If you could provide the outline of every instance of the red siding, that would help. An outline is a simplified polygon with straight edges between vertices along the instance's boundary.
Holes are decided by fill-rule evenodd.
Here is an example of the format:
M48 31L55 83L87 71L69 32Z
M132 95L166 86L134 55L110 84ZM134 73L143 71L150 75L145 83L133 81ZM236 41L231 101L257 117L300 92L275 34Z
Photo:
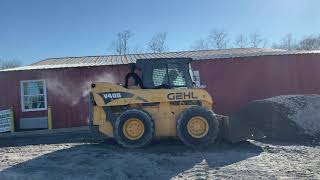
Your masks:
M0 109L5 109L13 106L15 117L15 125L19 130L19 122L20 118L37 117L42 117L47 116L47 111L29 112L21 112L20 87L20 81L25 80L30 80L45 79L47 84L47 90L48 106L52 107L53 128L74 127L87 125L88 117L88 98L84 92L90 88L91 82L98 81L107 81L122 82L123 80L118 77L123 77L127 70L128 69L126 65L120 65L118 66L108 66L94 67L72 68L54 69L46 70L20 71L12 72L4 72L0 73L0 86L1 84L0 92L2 96L0 100ZM107 74L112 74L113 80L108 78ZM106 78L101 78L103 76Z
M219 113L228 115L238 110L250 101L285 94L320 94L320 54L311 54L307 55L262 56L258 57L208 60L193 61L193 70L199 70L202 84L207 85L207 90L211 93L216 104L213 110ZM0 91L1 95L0 104L0 109L4 109L9 107L13 107L15 114L15 119L16 127L19 128L19 119L29 117L39 117L47 115L47 111L31 112L21 112L20 95L20 81L25 80L46 79L47 85L48 105L52 106L53 128L72 127L87 125L88 115L88 105L87 98L83 92L89 88L91 82L98 81L108 81L109 76L106 74L112 74L114 81L123 83L124 77L128 70L127 65L119 65L117 66L110 66L71 68L8 72L0 72Z
M219 113L230 115L238 110L249 102L254 100L266 98L279 95L296 94L320 94L320 54L314 54L312 55L295 55L273 56L265 56L245 58L223 59L216 60L198 61L193 61L193 69L200 71L201 82L207 86L207 90L211 93L216 104L214 110Z

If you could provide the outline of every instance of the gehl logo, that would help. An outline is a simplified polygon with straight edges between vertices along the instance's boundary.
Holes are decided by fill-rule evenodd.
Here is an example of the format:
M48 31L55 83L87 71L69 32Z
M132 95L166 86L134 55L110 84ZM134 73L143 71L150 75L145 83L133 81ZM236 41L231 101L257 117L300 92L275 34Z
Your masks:
M102 95L104 96L103 97L106 99L117 99L122 98L121 93L106 93Z
M199 98L192 93L194 92L179 92L177 93L171 93L167 94L167 99L170 100L180 100L191 99L195 99Z

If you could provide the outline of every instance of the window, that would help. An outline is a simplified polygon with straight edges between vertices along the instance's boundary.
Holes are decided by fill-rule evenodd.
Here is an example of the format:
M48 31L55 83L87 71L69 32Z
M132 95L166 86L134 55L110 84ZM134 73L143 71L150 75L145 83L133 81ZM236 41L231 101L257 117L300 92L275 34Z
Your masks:
M186 87L186 81L183 70L180 64L168 64L168 70L170 82L170 85L173 87Z
M183 70L180 64L159 64L153 67L152 79L155 87L158 86L163 85L167 85L173 87L186 87L186 81Z
M22 111L24 112L29 111L33 111L46 110L47 108L47 101L46 84L44 80L32 80L28 81L22 81L20 82L21 94L21 101Z
M165 64L160 64L156 66L153 69L152 77L155 88L157 86L164 85L164 84L168 85L167 68Z

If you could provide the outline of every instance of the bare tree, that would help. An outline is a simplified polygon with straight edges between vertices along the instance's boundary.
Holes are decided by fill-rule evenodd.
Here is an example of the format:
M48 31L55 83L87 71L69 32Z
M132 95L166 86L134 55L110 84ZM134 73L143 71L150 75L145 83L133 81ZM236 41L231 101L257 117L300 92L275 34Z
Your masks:
M8 69L17 67L21 66L21 62L17 60L0 60L0 67L1 71L3 69Z
M235 38L235 42L234 43L235 47L240 48L245 48L249 46L249 44L248 39L245 35L241 34L239 35Z
M208 40L204 39L200 38L202 39L195 40L191 46L191 49L194 50L209 50L210 48Z
M312 35L308 36L302 39L298 44L298 49L303 50L320 50L320 34L317 38L315 35Z
M290 34L288 34L282 38L279 44L275 43L272 46L272 48L276 48L290 50L297 49L297 45L296 41L293 37L292 34L288 33Z
M133 35L130 30L127 30L117 33L117 38L111 44L111 49L116 53L119 55L124 55L129 53L129 41L130 39Z
M284 49L291 50L295 48L296 44L294 39L293 38L292 34L287 34L281 41L282 46Z
M166 45L167 32L160 32L156 34L152 37L152 38L148 44L148 48L151 52L156 53L161 53L167 51L168 51L168 47Z
M260 33L256 32L255 32L251 34L250 37L249 41L250 43L250 47L255 48L259 48L266 47L267 42L266 39L264 39Z
M213 48L218 49L224 49L228 47L228 41L229 43L228 37L228 33L224 30L213 29L209 34L208 39L208 40L212 46Z

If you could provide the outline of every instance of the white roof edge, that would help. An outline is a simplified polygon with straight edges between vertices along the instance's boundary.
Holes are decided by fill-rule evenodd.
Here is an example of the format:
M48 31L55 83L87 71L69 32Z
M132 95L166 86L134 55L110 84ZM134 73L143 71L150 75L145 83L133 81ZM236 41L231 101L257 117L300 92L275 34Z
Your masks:
M297 50L293 51L288 51L284 50L285 51L262 52L255 53L235 54L222 54L207 56L201 56L195 57L192 59L197 60L204 60L217 59L236 58L254 57L267 56L276 56L287 55L291 55L310 54L320 54L320 50L307 51L305 50L301 51Z
M14 68L0 70L0 72L15 71L29 70L44 69L50 69L65 68L82 67L89 67L98 66L109 65L111 64L103 63L95 64L83 63L79 63L77 64L67 64L49 65L44 65L30 66L32 65L18 67Z
M220 54L204 56L197 56L191 57L195 60L205 60L216 59L237 58L252 57L267 56L271 56L290 55L311 54L320 54L320 50L314 50L310 51L302 50L289 51L283 50L278 50L280 51L260 52L247 53L231 54ZM20 71L27 70L31 70L50 69L66 68L87 67L91 67L109 65L107 66L114 65L121 65L119 64L99 63L80 63L76 64L67 64L47 65L31 65L13 68L0 70L0 72ZM127 63L122 63L125 64Z

